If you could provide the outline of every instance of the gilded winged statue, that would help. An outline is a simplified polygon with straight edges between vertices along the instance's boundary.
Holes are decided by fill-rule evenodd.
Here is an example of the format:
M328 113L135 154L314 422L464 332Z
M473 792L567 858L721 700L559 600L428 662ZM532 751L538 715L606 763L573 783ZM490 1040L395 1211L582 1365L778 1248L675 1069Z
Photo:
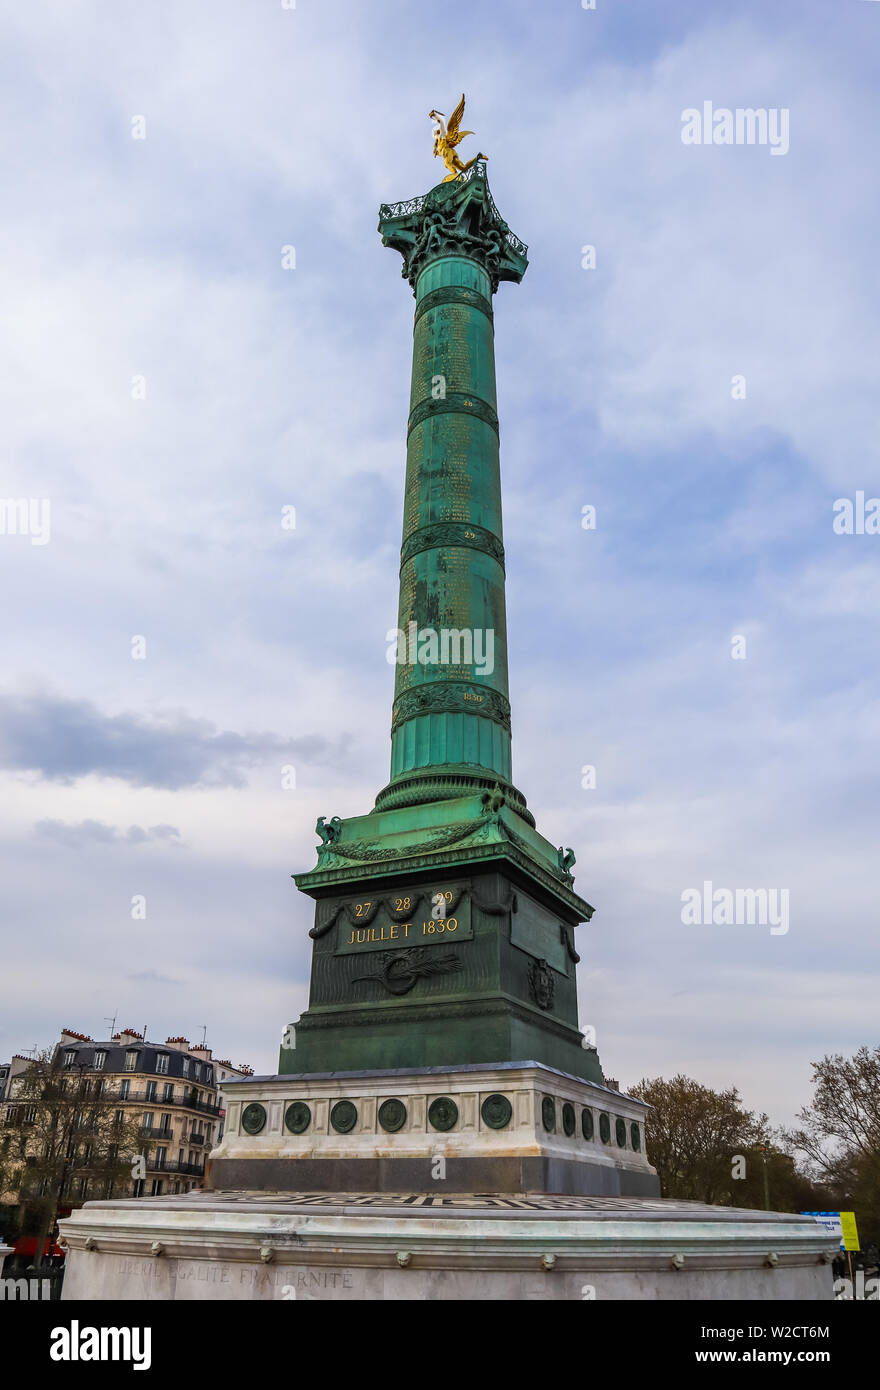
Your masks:
M435 157L442 157L448 173L443 181L451 181L471 167L479 159L487 157L479 153L466 163L462 162L456 152L456 148L462 140L473 132L459 129L464 113L465 105L465 97L463 93L461 99L447 123L444 114L434 110L430 111L429 116L436 124L433 131L434 139L433 152Z

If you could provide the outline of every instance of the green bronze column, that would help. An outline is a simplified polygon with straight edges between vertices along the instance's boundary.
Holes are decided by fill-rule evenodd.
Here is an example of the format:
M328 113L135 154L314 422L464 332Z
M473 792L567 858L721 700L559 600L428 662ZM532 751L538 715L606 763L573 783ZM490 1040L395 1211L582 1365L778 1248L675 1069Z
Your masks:
M414 343L409 410L390 780L366 815L318 817L317 866L296 876L297 886L316 900L309 1005L281 1049L280 1070L289 1076L355 1070L535 1063L601 1083L599 1058L583 1046L578 1024L575 929L594 909L574 891L574 853L539 834L522 794L512 785L502 522L492 300L501 280L520 281L527 267L527 250L499 216L488 187L485 161L480 158L418 199L379 209L383 243L403 254L403 273L415 295Z
M519 282L527 267L526 248L500 219L489 191L484 161L478 161L464 174L411 202L381 208L379 225L384 244L400 251L416 300L401 563L396 676L392 724L391 780L376 800L377 811L500 788L520 815L534 825L521 794L512 785L503 550L492 297L502 278Z

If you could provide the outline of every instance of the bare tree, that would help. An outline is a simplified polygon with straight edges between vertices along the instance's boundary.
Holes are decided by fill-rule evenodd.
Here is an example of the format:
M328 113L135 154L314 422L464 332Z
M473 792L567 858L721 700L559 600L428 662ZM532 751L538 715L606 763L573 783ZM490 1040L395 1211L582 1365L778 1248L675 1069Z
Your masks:
M83 1066L64 1067L62 1051L57 1048L38 1054L16 1081L14 1096L8 1098L0 1136L0 1151L7 1138L12 1161L18 1169L19 1198L28 1232L37 1234L36 1265L41 1264L45 1242L53 1228L60 1206L79 1206L90 1197L111 1197L115 1187L130 1180L133 1160L138 1150L138 1123L118 1109L118 1096L108 1091L102 1078L87 1074Z
M810 1170L834 1190L836 1202L854 1210L861 1216L864 1234L874 1240L880 1239L880 1048L878 1044L872 1049L864 1045L850 1059L840 1054L827 1055L819 1062L812 1064L814 1092L812 1103L798 1113L800 1126L786 1135L787 1141L806 1156Z
M0 1204L0 1236L10 1234L9 1221L20 1186L23 1163L12 1134L0 1127Z

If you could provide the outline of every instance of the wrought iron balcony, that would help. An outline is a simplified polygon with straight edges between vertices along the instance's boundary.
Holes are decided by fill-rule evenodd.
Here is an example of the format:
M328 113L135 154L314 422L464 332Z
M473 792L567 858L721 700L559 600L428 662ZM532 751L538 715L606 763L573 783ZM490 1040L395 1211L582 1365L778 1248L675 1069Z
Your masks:
M199 1177L204 1177L204 1168L197 1164L175 1160L167 1160L161 1163L148 1157L146 1163L147 1171L155 1173L175 1173Z
M189 1109L205 1114L216 1115L221 1114L221 1106L215 1102L210 1102L195 1100L189 1096L170 1099L155 1095L147 1095L145 1090L132 1091L126 1096L116 1095L104 1097L125 1104L145 1104L163 1108L174 1107Z

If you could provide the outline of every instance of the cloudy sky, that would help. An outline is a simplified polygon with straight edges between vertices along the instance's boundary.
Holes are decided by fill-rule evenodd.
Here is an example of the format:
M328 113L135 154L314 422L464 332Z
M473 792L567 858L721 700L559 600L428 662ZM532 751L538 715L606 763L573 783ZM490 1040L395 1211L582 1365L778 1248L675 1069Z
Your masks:
M413 298L376 230L378 204L423 193L437 180L427 110L450 110L462 90L501 212L531 249L524 284L500 287L496 316L516 777L549 840L576 848L578 889L598 910L579 934L581 1021L595 1026L605 1071L625 1083L682 1070L786 1121L809 1096L810 1060L877 1041L880 958L877 927L880 536L835 534L834 499L878 496L877 65L880 5L872 0L597 0L595 12L572 0L300 0L289 10L277 0L34 0L5 6L0 98L4 170L1 497L50 500L51 536L0 535L4 654L0 676L0 1056L52 1042L62 1025L105 1037L108 1023L208 1039L219 1054L271 1071L283 1027L306 1006L311 909L288 875L314 865L315 816L363 814L387 779L392 682L384 636L395 620ZM682 923L682 892L709 879L715 887L789 889L790 930ZM682 111L703 104L788 110L791 147L683 145Z

